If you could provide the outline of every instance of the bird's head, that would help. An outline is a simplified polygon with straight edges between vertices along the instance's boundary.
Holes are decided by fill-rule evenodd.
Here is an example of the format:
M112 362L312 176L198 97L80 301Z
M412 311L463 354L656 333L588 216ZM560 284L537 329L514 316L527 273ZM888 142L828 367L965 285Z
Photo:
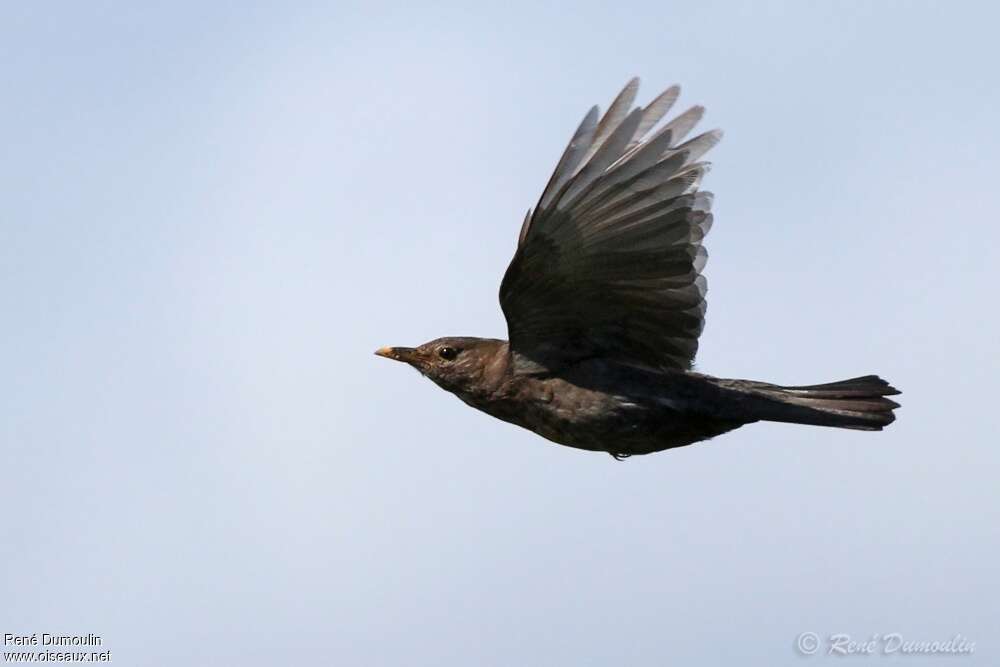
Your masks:
M473 394L488 388L506 367L506 342L501 340L466 337L446 337L433 340L414 348L406 347L384 347L376 350L375 355L407 363L440 386L448 391L460 394Z

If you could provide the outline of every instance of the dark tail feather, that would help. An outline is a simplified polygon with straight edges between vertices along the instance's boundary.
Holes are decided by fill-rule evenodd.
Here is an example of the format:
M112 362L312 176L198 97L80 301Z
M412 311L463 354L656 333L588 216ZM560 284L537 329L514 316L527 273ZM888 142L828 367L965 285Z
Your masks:
M743 386L753 397L748 406L757 419L763 420L865 430L881 430L896 419L892 411L900 405L885 397L901 393L875 374L831 383L805 386L786 387L755 382L748 382Z

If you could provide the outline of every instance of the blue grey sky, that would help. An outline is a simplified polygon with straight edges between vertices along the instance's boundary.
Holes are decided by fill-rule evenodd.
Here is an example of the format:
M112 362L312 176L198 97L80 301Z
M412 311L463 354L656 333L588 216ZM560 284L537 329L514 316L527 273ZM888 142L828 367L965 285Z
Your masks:
M342 3L5 3L0 12L0 182L0 374L0 507L0 633L100 634L120 665L510 665L831 664L835 657L796 654L799 633L847 634L859 641L894 632L916 642L968 638L976 653L939 661L951 665L1000 664L997 379L1000 150L997 9L987 2L638 2L610 5ZM898 422L881 434L762 423L697 445L624 462L559 446L469 409L412 371L371 355L377 346L415 344L442 335L506 336L496 292L525 210L534 204L571 132L591 103L606 104L631 75L643 76L642 102L674 82L683 85L681 103L708 106L704 127L726 130L705 186L716 193L716 222L708 241L709 309L697 367L711 374L801 385L878 372L903 390Z

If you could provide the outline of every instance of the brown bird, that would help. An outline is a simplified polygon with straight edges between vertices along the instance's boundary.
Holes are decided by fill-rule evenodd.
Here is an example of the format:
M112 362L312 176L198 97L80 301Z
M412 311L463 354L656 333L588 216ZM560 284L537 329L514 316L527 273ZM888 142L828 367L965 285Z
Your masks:
M471 406L566 446L609 453L617 459L691 444L760 420L878 431L894 421L895 402L884 397L900 393L876 375L808 386L782 386L756 381L714 378L691 370L704 322L706 282L701 274L707 255L702 242L712 223L712 194L698 189L710 164L699 160L722 136L716 129L684 141L705 111L697 105L659 126L680 92L674 85L644 107L632 108L639 81L633 78L601 117L596 105L584 116L533 211L529 211L521 228L517 248L500 286L500 303L508 324L509 341L468 337L439 338L415 348L385 347L375 351L380 356L405 362Z

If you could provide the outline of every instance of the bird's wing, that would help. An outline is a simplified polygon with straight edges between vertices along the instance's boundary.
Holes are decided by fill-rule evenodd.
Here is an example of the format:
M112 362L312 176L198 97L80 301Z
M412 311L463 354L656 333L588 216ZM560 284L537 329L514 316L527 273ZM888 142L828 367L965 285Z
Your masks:
M517 249L500 286L500 302L508 324L511 348L520 355L550 369L593 355L654 368L689 368L693 361L704 319L706 282L700 274L707 255L701 243L711 224L712 194L697 190L708 165L698 159L722 137L720 131L711 131L683 141L703 114L703 107L693 107L651 133L678 97L679 87L669 88L644 108L631 109L639 79L631 80L600 119L597 106L591 109L573 136L533 212L529 211L521 230Z

